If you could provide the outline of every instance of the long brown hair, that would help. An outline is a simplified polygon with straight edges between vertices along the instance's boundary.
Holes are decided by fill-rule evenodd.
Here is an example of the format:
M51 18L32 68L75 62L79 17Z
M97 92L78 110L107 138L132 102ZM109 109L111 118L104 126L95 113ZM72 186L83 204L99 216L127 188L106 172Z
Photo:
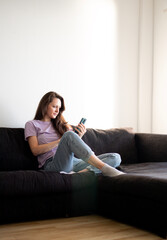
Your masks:
M46 114L47 112L47 108L48 106L52 101L55 97L56 98L60 99L61 103L61 108L59 109L59 113L55 119L51 119L51 121L55 130L57 130L60 135L63 135L66 131L70 129L70 125L66 122L62 114L65 110L65 106L63 97L58 94L55 92L49 92L45 94L40 101L35 115L34 120L42 120Z

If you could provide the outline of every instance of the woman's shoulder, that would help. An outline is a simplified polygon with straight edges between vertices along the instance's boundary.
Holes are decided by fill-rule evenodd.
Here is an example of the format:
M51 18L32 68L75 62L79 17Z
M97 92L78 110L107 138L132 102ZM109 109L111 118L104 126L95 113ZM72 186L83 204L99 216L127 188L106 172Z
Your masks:
M27 121L25 125L32 125L36 124L38 120L31 120Z
M42 121L38 120L30 120L26 122L25 126L29 126L40 127L38 126L42 125Z
M26 122L25 126L32 126L36 128L43 129L44 127L44 129L50 126L51 124L52 126L51 122L47 122L40 120L31 120L27 122Z

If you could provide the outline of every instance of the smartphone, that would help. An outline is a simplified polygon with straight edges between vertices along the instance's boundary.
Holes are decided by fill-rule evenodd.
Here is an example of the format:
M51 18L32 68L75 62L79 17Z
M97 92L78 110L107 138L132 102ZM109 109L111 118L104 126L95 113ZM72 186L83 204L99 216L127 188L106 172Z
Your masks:
M79 123L80 125L82 122L84 125L87 119L86 118L82 118ZM75 129L75 133L77 133L78 135L78 133ZM78 128L78 130L79 130L79 129Z
M82 118L80 122L80 125L82 122L84 125L87 119L86 118Z

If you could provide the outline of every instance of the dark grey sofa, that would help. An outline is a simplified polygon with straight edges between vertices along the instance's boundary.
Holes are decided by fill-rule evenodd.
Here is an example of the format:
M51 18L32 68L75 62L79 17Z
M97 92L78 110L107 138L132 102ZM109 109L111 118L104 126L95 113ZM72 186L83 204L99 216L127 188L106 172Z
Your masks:
M11 222L62 217L69 217L89 214L94 213L102 215L149 230L154 232L162 237L166 238L167 226L167 221L166 217L167 213L166 205L167 191L167 135L133 133L131 129L116 129L104 130L88 129L83 139L93 150L97 155L106 152L118 152L121 156L122 162L119 168L128 174L112 177L105 177L100 174L96 176L93 172L83 173L78 173L70 175L62 174L55 172L47 172L37 169L37 160L32 155L27 142L24 141L24 129L20 128L0 128L0 224Z

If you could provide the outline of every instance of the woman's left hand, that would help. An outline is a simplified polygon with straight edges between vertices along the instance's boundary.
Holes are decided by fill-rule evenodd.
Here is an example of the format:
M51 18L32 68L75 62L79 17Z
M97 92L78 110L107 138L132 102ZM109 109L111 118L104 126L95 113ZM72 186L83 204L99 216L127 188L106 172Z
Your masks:
M78 124L78 125L75 129L80 137L82 138L83 136L86 132L86 128L84 124L82 123L80 124Z

